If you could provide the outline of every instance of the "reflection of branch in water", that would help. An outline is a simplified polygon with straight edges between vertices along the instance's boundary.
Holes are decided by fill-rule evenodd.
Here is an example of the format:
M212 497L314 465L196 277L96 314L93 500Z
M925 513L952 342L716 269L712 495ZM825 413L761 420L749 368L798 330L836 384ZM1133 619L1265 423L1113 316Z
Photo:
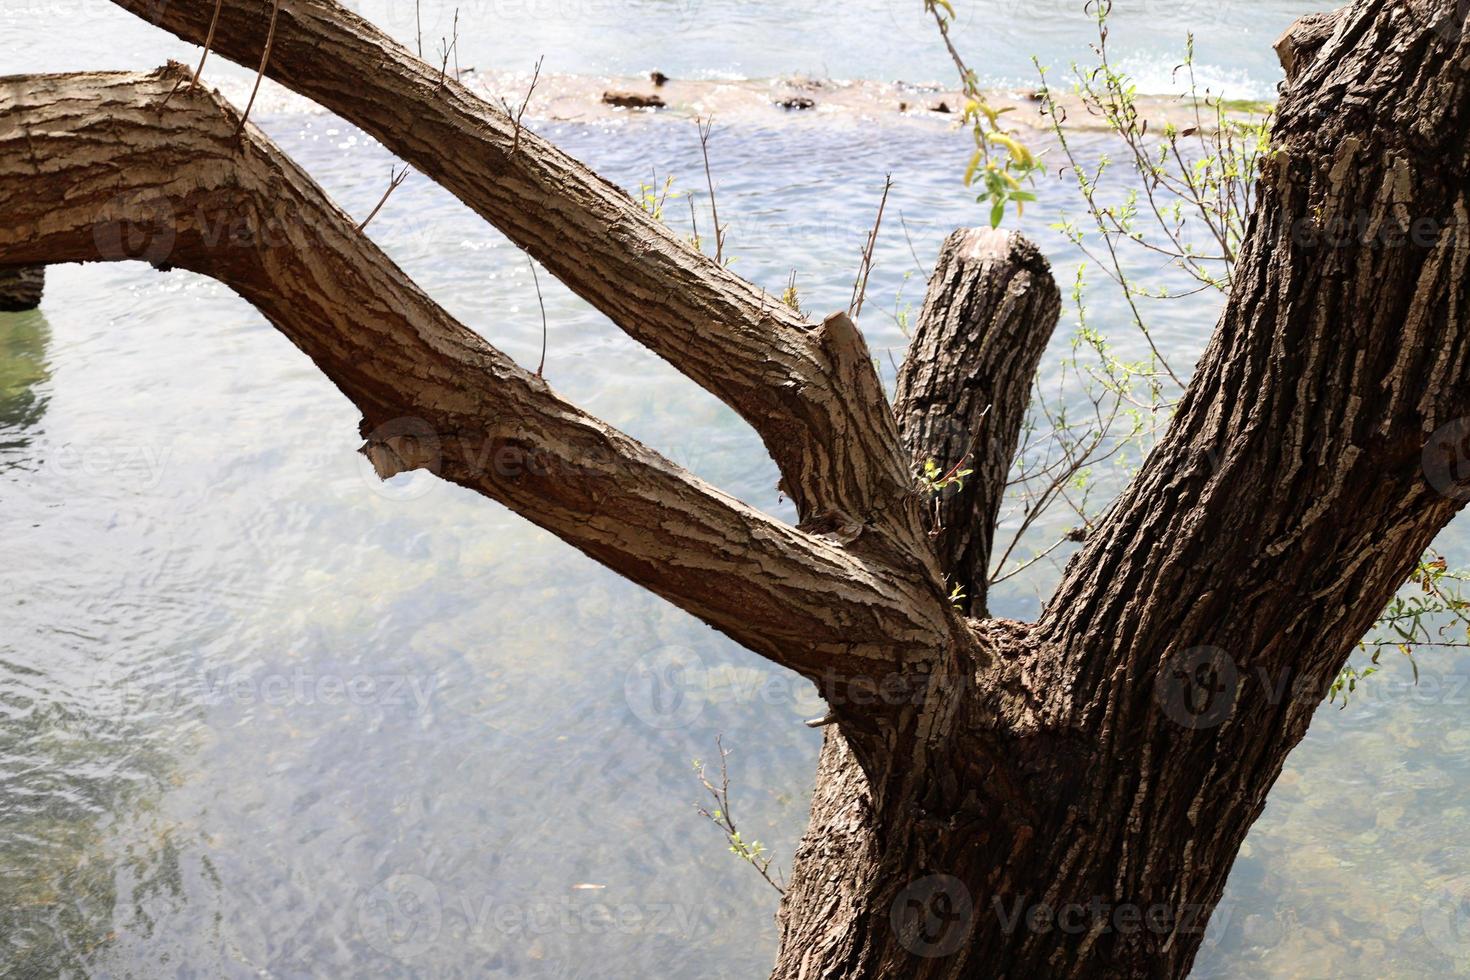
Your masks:
M29 702L26 713L8 713L0 732L0 760L26 760L32 764L7 771L0 787L5 802L4 833L0 833L0 867L20 872L0 874L0 959L15 976L86 976L99 973L99 962L118 941L150 934L160 914L180 911L186 903L181 828L160 812L159 799L178 779L175 761L158 732L135 722L73 674L11 662L0 650L0 688L8 705L17 705L17 695ZM208 867L200 879L218 884Z
M40 424L50 396L39 388L51 379L47 351L51 335L49 324L39 311L0 315L0 472L13 462L7 458L9 451L23 449L30 444L32 431Z
M187 868L183 861L193 852L209 858L161 808L159 800L180 781L175 745L197 706L151 648L146 659L129 658L127 645L116 649L106 630L118 608L110 604L93 618L75 614L75 596L63 598L55 572L32 576L24 563L8 571L7 592L25 599L30 614L0 632L0 889L0 975L30 977L99 975L109 951L147 934L161 915L177 913L187 901L182 892L195 877L210 887L214 879ZM52 329L42 310L0 314L0 500L14 510L6 494L21 483L53 484L58 474L7 472L38 468L56 448L40 431L50 401ZM64 604L71 614L63 625L59 612Z
M40 304L44 285L44 265L31 267L0 267L0 312L14 312L32 310Z

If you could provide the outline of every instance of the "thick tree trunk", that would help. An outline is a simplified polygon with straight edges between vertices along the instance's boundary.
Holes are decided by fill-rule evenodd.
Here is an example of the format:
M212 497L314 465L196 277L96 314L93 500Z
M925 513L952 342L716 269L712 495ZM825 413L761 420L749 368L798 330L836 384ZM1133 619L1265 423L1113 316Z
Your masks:
M802 514L794 529L741 505L571 405L432 303L280 152L214 97L187 91L162 106L182 72L0 79L0 266L135 258L215 276L253 303L363 411L366 452L383 475L423 467L499 501L746 645L816 681L833 706L812 812L783 904L777 978L1184 977L1239 846L1338 668L1423 550L1470 496L1470 41L1454 0L1363 0L1340 17L1312 22L1282 42L1290 78L1231 299L1167 436L1081 549L1037 624L965 617L947 599L952 581L970 584L972 612L983 614L990 534L1034 369L1057 316L1056 289L1034 247L999 234L962 232L947 243L893 414L881 395L859 330L844 314L809 325L657 228L617 191L417 60L331 0L286 4L271 74L325 102L452 189L633 334L729 403L763 435ZM219 52L253 61L273 5L263 0L223 0ZM947 468L970 455L977 474L939 502L937 523L908 462L933 457ZM115 1L200 40L215 3Z
M1363 2L1333 18L1315 18L1282 41L1290 75L1256 212L1228 306L1168 435L1079 554L1038 624L977 623L993 654L952 730L933 743L912 798L891 799L832 731L822 753L810 831L801 846L782 910L782 949L773 977L1186 977L1240 846L1345 658L1437 533L1466 502L1470 448L1470 99L1465 22L1450 3ZM943 568L973 575L960 550L939 553ZM978 312L976 345L984 347L986 312Z
M44 288L44 267L36 266L0 266L0 312L14 312L34 309L40 305Z
M972 940L978 882L990 882L1032 831L1009 805L1027 806L986 741L966 737L977 702L969 699L949 730L932 733L927 751L903 771L923 774L905 794L875 788L839 726L828 730L820 760L811 823L798 853L782 908L782 943L774 977L934 977L960 975L973 955L996 956L1001 950L977 951ZM933 458L945 474L963 465L975 472L960 485L935 495L930 535L941 565L967 594L962 604L984 616L992 533L1036 372L1059 315L1061 298L1048 264L1035 245L1015 233L976 228L954 232L943 245L898 383L896 411L905 441L918 463ZM1003 651L1014 639L1004 627L983 625L984 647ZM968 677L946 682L952 692L971 689Z

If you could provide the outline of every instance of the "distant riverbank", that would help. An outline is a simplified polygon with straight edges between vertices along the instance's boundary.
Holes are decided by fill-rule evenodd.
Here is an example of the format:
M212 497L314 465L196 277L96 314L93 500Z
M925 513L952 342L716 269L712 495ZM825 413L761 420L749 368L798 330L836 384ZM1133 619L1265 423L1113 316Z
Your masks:
M541 73L526 109L526 122L587 122L659 118L677 120L713 117L718 123L769 127L787 124L887 125L938 128L957 126L964 100L958 90L941 84L821 78L798 74L760 79L682 79L653 74L635 77ZM460 69L460 82L493 104L520 108L533 79L530 72L496 72L467 67ZM1037 88L999 88L986 93L994 108L1005 110L1009 128L1051 129ZM1182 127L1195 124L1194 110L1178 96L1139 95L1138 108L1154 129L1171 122ZM1086 111L1063 78L1058 77L1054 90L1067 130L1094 131L1107 129L1102 120ZM323 111L309 101L267 81L257 102L258 114L309 114ZM214 80L218 88L239 106L248 98L250 81L242 76ZM1242 116L1269 110L1270 101L1230 100L1229 110Z

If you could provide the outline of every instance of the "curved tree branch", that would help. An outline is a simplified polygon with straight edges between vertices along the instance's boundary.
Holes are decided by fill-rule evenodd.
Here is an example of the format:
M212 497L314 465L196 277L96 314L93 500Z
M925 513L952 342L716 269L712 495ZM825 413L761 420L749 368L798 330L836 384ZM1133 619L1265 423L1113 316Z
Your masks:
M217 96L181 90L162 113L158 109L185 70L178 64L151 74L86 74L0 78L5 111L0 139L0 266L135 258L202 273L226 284L254 305L362 410L366 453L383 477L418 467L493 498L752 649L817 680L831 697L847 682L933 661L955 627L955 618L920 565L891 566L859 557L832 540L791 528L727 497L628 437L560 400L547 386L444 312L381 253L308 177L252 126L237 135L238 114Z
M891 532L898 549L923 553L917 500L884 393L856 330L819 328L680 240L620 190L405 49L370 23L332 0L298 0L280 9L267 75L359 126L416 169L437 181L496 227L617 325L737 411L761 436L803 521ZM257 65L270 21L270 0L223 0L212 50L249 68ZM208 36L217 5L209 0L113 0L120 6L198 45Z

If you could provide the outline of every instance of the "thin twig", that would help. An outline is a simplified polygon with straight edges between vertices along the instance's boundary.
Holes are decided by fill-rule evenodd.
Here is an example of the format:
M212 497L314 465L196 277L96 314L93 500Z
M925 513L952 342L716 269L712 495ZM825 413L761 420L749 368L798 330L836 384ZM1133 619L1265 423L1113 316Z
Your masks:
M199 65L190 84L190 92L196 87L200 80L205 63L211 50L222 11L223 0L216 0L216 4L206 38L203 51Z
M719 222L716 198L708 152L708 141L712 128L713 116L703 121L696 117L696 124L699 133L704 166L709 192L716 248L716 263L723 265L723 247L726 232Z
M249 101L236 129L236 137L243 130L250 113L268 64L275 34L276 26L281 0L273 0L271 16L267 37L256 79Z
M421 0L415 0L416 25L417 39L417 51L419 59L422 61L423 57L422 36Z
M919 258L903 214L900 208L899 215L900 224L910 251L915 263L916 270L922 274L926 271Z
M447 79L447 69L451 54L457 54L457 46L458 40L457 31L458 9L456 7L452 29L452 39L441 37L442 58L440 78L438 88L442 90Z
M454 16L454 33L455 39L454 54L454 58L456 69L456 81L461 82L461 72L458 58L457 43L457 23L460 9L456 6Z
M731 851L754 867L764 880L780 893L785 895L785 886L778 881L781 876L779 867L774 878L770 873L772 858L762 858L765 849L757 841L745 842L730 814L729 801L729 780L726 760L731 753L723 748L721 737L717 736L716 742L720 760L720 786L715 786L707 777L702 763L695 761L695 770L701 783L714 801L714 809L698 804L694 805L700 814L720 828L725 835Z
M396 168L390 169L390 183L377 204L357 228L358 233L363 232L369 223L379 212L386 203L389 197L406 178L409 174L409 169L406 165L401 173L396 173Z
M548 330L547 317L542 293L539 286L539 280L534 261L527 255L528 264L532 274L541 314L543 330L543 342L540 361L535 373L537 378L543 377L547 351Z
M854 282L852 299L849 309L850 318L856 319L860 316L865 296L868 280L872 266L872 256L881 225L888 195L893 183L891 173L885 177L885 185L874 225L868 237L857 277Z
M1135 325L1144 338L1157 362L1181 389L1185 387L1159 349L1136 302L1134 289L1129 286L1123 264L1115 244L1101 215L1107 210L1097 202L1095 197L1097 179L1089 180L1073 153L1070 143L1057 115L1052 112L1053 132L1076 178L1080 192L1087 203L1089 212L1097 225L1108 251L1108 261L1104 262L1099 258L1093 258L1108 276L1120 285L1125 299L1134 318ZM1048 107L1053 109L1056 104L1049 88L1043 88ZM1083 83L1085 93L1093 92Z
M202 56L190 82L188 91L192 92L198 84L206 61L211 49L222 10L223 0L216 0L216 4L204 45ZM171 90L160 108L165 107L183 82L182 77Z
M508 101L502 96L500 100L503 110L513 123L513 137L512 156L518 151L522 128L522 120L530 102L539 80L539 76L544 59L544 54L538 58L534 67L532 79L519 108L513 110Z

